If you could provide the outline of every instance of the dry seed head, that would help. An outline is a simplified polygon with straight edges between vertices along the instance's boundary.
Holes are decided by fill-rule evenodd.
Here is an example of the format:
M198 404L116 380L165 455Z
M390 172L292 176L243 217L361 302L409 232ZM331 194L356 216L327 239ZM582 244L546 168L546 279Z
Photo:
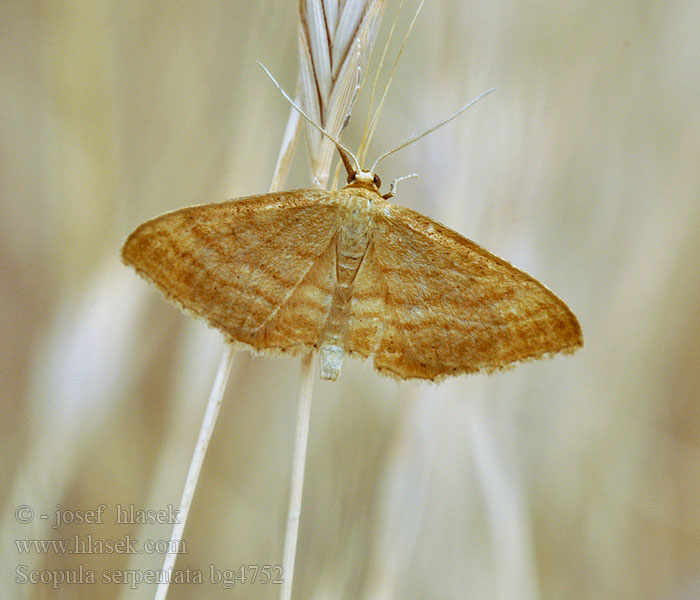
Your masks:
M355 100L363 72L366 67L370 50L375 40L379 20L385 0L349 0L342 2L335 0L300 0L300 13L299 47L301 88L301 105L310 118L337 139L347 121ZM326 187L335 145L320 132L307 126L307 140L311 162L312 179L315 187Z

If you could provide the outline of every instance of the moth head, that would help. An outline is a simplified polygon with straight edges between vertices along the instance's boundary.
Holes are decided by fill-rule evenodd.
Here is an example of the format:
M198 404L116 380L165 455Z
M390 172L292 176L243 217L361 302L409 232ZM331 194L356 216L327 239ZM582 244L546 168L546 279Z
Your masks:
M348 173L347 182L348 185L357 184L366 187L373 187L378 192L381 187L381 180L379 176L369 171L361 170L358 172L352 171Z
M381 186L381 181L380 177L370 170L365 170L359 167L359 162L356 157L339 144L336 145L347 174L347 186L362 187L378 193Z

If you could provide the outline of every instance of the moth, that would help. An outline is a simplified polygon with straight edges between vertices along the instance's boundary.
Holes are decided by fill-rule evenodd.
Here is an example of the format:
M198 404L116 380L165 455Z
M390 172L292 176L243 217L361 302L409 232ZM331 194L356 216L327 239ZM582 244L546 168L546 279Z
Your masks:
M440 380L446 376L501 369L515 363L561 352L570 354L583 344L579 322L564 302L537 280L445 226L410 209L387 202L394 190L382 196L379 176L351 164L341 144L339 149L348 173L347 186L337 191L306 189L266 194L176 210L144 223L128 237L122 251L123 259L171 300L224 333L230 343L241 344L256 352L294 355L318 350L321 379L336 380L346 355L371 358L377 372L402 379Z

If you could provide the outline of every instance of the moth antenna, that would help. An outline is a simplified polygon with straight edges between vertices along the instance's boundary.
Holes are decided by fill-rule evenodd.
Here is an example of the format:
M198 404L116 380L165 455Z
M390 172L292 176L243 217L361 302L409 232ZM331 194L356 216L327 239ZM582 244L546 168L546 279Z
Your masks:
M499 88L492 88L479 95L448 117L427 130L419 134L411 136L393 148L379 156L370 170L373 174L377 166L380 162L390 155L431 133L454 119L487 95L497 90Z
M402 176L395 179L390 183L390 188L388 193L383 195L382 197L387 200L391 198L395 195L396 189L398 182L411 178L418 178L419 174L415 173Z
M351 169L356 173L360 172L361 170L358 160L353 153L336 138L327 131L320 125L313 120L310 116L306 114L304 110L296 104L284 90L267 68L261 62L257 61L257 63L265 72L286 100L312 125L336 145L339 151L342 149L347 155L344 159L344 164L349 156L355 165ZM341 157L344 155L341 151ZM347 174L350 175L350 170Z

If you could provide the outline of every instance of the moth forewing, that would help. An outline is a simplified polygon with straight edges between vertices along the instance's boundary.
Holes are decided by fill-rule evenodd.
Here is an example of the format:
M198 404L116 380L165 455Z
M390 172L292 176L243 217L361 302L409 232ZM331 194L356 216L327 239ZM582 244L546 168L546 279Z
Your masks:
M373 252L372 259L377 261L386 283L384 337L374 357L374 367L402 378L423 378L432 380L448 375L501 369L514 362L538 358L546 354L574 350L582 344L581 330L576 318L562 301L538 281L450 229L410 209L380 201L376 203Z
M327 254L335 233L335 207L327 192L318 190L299 190L249 197L222 203L191 207L163 215L141 226L127 239L122 252L124 261L157 286L166 297L225 333L230 340L248 345L254 350L299 353L313 348L318 341L333 289Z

